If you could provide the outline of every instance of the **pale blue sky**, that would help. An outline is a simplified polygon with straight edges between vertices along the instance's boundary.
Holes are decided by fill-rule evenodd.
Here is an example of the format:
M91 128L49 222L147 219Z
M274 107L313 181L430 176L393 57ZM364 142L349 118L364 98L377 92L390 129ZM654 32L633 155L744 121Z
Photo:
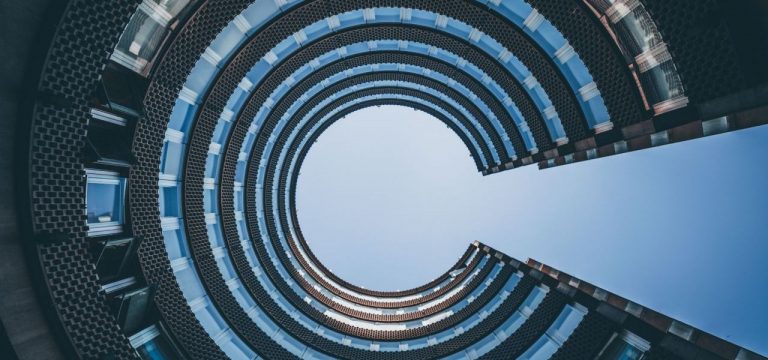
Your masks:
M765 157L768 152L768 127L755 128L541 171L534 165L484 177L478 173L462 141L440 121L420 111L387 105L354 112L330 127L312 148L302 168L297 191L298 215L302 229L313 251L334 273L357 285L383 290L406 289L429 281L450 267L473 240L478 240L519 259L533 258L700 328L768 355L768 235L768 172Z

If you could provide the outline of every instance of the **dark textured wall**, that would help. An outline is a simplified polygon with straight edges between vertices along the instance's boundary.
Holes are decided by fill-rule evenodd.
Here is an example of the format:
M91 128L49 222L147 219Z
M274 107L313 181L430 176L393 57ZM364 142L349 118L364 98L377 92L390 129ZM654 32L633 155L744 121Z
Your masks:
M17 357L21 359L62 359L61 352L44 317L41 305L37 298L28 265L24 255L23 242L31 240L23 237L18 226L18 216L15 205L17 191L16 176L16 161L26 154L17 152L17 135L26 120L22 102L28 94L30 78L34 78L35 64L32 60L41 50L38 46L44 46L46 16L54 16L58 9L52 8L50 0L2 0L0 4L0 46L3 50L0 65L0 198L5 203L0 208L0 319L5 330L1 334L14 349L0 347L3 359Z
M21 192L17 206L0 206L0 331L0 350L11 345L17 354L0 353L0 358L63 358L62 353L91 359L105 355L128 358L134 354L106 307L88 252L85 226L83 165L80 156L87 130L89 93L98 82L102 67L139 0L88 1L4 0L0 4L0 45L4 51L0 67L0 182L0 199L11 199ZM163 136L172 104L189 70L219 30L247 5L247 0L208 1L181 30L154 72L133 149L138 161L130 171L130 214L134 232L145 239L139 254L146 281L158 287L156 302L170 331L193 358L220 358L224 355L197 323L181 294L170 269L160 233L157 197L157 171ZM669 44L693 102L703 102L765 84L768 70L745 58L751 42L761 43L766 36L745 35L768 26L744 27L734 20L742 14L728 7L724 0L644 0ZM200 194L209 138L221 109L244 72L277 40L287 37L304 22L346 9L367 6L382 1L368 0L357 4L343 1L315 1L285 15L285 22L272 24L238 55L205 98L186 164L187 226L198 268L202 271L209 291L225 317L244 338L268 357L291 357L253 325L230 296L212 260L204 226ZM601 29L577 0L559 1L530 0L560 28L590 67L616 123L621 126L646 119L619 56L605 34L593 39L590 33ZM436 9L476 25L515 50L550 93L572 141L591 137L573 95L547 58L519 32L506 32L500 18L483 13L480 5L448 0L442 2L389 0L383 2ZM499 316L453 340L430 349L399 354L372 353L346 348L309 333L277 308L260 287L252 285L255 297L286 330L319 350L349 358L419 358L448 354L465 347L489 333L514 310L536 281L527 276L522 287L505 302ZM570 299L553 291L528 324L486 357L503 358L522 353L546 328ZM558 356L592 355L613 328L604 319L591 315ZM281 282L277 287L301 310L332 327L341 326L314 313ZM410 29L408 34L463 49L467 45L444 36ZM489 73L508 78L493 62L467 49L458 52L478 59ZM551 146L542 124L531 127L543 151ZM450 320L462 319L489 299L484 297ZM268 272L277 278L270 261L263 257L263 244L256 243ZM746 58L766 59L768 45ZM58 232L64 233L65 241L42 242ZM241 141L246 121L232 133ZM754 9L766 10L755 0L744 0ZM531 105L520 108L525 114L537 117ZM478 87L476 92L493 105L493 100ZM266 138L261 135L256 146L262 152ZM70 5L61 26L58 21L66 5ZM365 57L344 59L346 67ZM283 188L290 174L280 174ZM521 140L513 139L521 156ZM282 219L268 219L269 225L287 219ZM341 327L344 332L355 333L355 329ZM665 358L658 350L651 357ZM330 43L344 38L338 33ZM515 99L528 101L522 93ZM734 34L744 35L733 43ZM267 230L276 235L274 225Z
M23 95L27 105L19 108L31 110L25 118L22 111L19 123L26 126L18 132L20 166L14 171L18 177L16 192L30 196L22 201L18 212L21 226L26 237L23 242L40 297L56 338L67 357L95 358L107 355L123 358L133 357L134 352L109 311L104 294L100 287L88 247L84 212L85 176L81 155L84 146L89 114L89 99L108 59L106 55L113 47L139 2L132 0L101 2L74 0L70 3L52 2L58 6L68 5L60 17L53 15L38 24L38 29L56 29L49 42L26 39L31 44L38 44L43 50L33 54L28 62L32 64L44 60L40 67L29 72L39 74L38 80L28 76L24 81L32 91ZM21 15L14 14L20 22L25 20Z

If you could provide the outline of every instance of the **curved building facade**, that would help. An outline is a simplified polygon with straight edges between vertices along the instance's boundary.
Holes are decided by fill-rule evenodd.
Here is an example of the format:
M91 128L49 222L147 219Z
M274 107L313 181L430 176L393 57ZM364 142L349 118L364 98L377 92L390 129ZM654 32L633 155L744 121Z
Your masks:
M372 291L350 284L329 271L309 248L296 216L295 192L299 169L313 142L336 120L365 107L394 104L420 109L445 123L465 144L479 172L488 175L534 164L543 169L768 123L768 40L767 9L761 1L676 0L313 0L72 0L68 1L6 2L9 55L3 101L8 104L2 136L8 147L3 196L16 201L3 219L5 281L1 285L2 350L9 358L162 359L766 359L757 354L533 260L520 261L475 241L442 276L415 289L393 292Z

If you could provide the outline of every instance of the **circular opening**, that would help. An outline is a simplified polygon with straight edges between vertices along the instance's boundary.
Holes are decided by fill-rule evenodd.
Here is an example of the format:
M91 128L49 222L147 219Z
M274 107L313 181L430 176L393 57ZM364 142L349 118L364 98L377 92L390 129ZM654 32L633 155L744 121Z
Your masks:
M419 286L437 277L449 269L472 241L470 226L460 224L468 208L466 187L480 177L464 143L447 125L429 114L406 107L390 105L363 109L352 113L329 127L311 147L301 168L297 184L297 215L306 241L319 260L336 275L355 285L382 291L403 290Z

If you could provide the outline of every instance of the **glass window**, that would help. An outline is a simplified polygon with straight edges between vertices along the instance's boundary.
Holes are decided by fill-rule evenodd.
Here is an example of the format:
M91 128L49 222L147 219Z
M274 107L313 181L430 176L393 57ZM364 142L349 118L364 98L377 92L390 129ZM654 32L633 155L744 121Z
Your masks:
M88 169L86 171L87 181L86 204L87 223L89 227L89 236L95 236L121 233L124 222L124 199L125 195L126 179L114 172Z
M615 335L602 352L598 359L601 360L640 360L644 358L644 353L650 349L650 344L645 340L632 333L626 331L622 333Z
M650 14L640 1L596 0L588 0L609 18L624 50L622 51L629 62L634 62L638 68L642 88L657 115L689 105L688 100L685 96L681 79L659 31Z
M129 340L141 359L150 360L173 359L180 359L175 349L156 325L151 326L138 332L130 337Z
M146 343L137 349L136 350L139 355L141 359L149 359L153 360L170 359L176 359L177 357L170 345L164 337L156 337L156 338Z
M174 17L185 7L190 3L190 0L151 0L151 2L157 4L166 12L172 17Z
M248 347L239 337L235 335L230 328L225 336L229 339L226 341L221 341L220 339L219 345L224 352L227 357L231 359L253 359L256 353Z
M137 289L118 295L113 302L113 307L119 325L126 333L130 333L142 328L141 325L145 324L148 309L151 305L153 294L152 288L148 287Z
M135 13L118 43L112 56L112 60L126 67L139 73L144 73L146 67L153 57L166 33L166 29L162 23L145 12L141 7L140 10Z
M169 259L173 261L180 258L184 258L188 256L189 252L187 248L182 229L183 227L181 221L177 218L163 218L161 221L165 246Z
M167 34L169 26L182 9L188 5L189 0L145 0L138 8L123 33L111 57L112 60L138 73L146 74L148 66L152 61Z
M558 349L558 344L556 343L546 336L540 337L535 344L531 347L522 355L517 359L522 360L542 360L549 359Z
M566 306L555 321L546 332L549 337L560 345L562 345L570 336L581 322L587 311L588 310L579 304L575 304L573 305L566 305Z
M121 276L126 258L130 251L133 240L131 237L126 239L114 239L102 242L101 242L96 265L97 272L101 281L106 282L114 280Z

